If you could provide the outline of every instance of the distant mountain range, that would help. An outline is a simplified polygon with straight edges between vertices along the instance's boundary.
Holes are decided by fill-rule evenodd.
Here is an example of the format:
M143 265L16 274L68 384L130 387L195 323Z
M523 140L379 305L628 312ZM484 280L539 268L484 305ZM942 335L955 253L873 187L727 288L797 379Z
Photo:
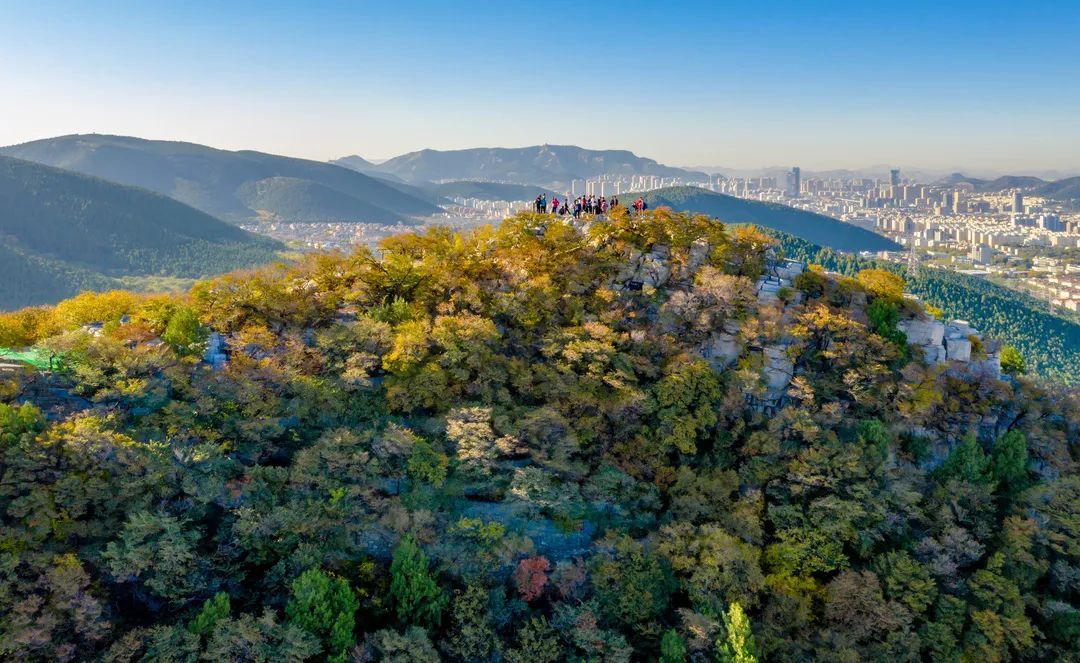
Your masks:
M411 183L462 180L478 180L544 186L558 190L574 179L585 179L604 174L649 175L706 180L708 176L704 173L663 165L651 159L640 157L627 150L591 150L573 146L540 145L520 148L479 148L445 151L427 149L402 155L376 165L359 157L345 157L334 162L367 173L389 175Z
M678 211L690 211L709 215L727 223L752 223L785 232L808 241L842 251L855 252L861 251L900 250L901 246L889 239L869 231L833 218L779 204L748 200L713 192L699 187L667 187L642 194L630 194L643 197L651 208L666 206Z
M270 239L251 234L193 208L156 193L26 161L0 156L0 310L51 302L86 289L117 287L117 278L142 276L194 278L273 261L282 245Z
M440 211L431 201L419 198L384 181L353 170L331 164L249 151L232 152L195 144L103 135L71 135L0 148L1 154L100 177L118 183L137 186L161 193L231 223L267 217L283 221L324 220L388 223L409 222L410 217L427 216Z
M954 185L964 183L971 184L976 192L985 193L991 193L1014 189L1021 189L1035 196L1039 196L1080 208L1080 176L1067 178L1054 181L1047 181L1037 177L1029 176L1004 176L990 180L968 177L960 173L955 173L937 181L938 184Z
M1046 181L1040 178L1031 176L1017 176L1007 175L990 180L965 176L961 173L955 173L940 179L934 183L946 185L971 184L976 192L985 193L996 192L1009 189L1026 189L1046 184Z

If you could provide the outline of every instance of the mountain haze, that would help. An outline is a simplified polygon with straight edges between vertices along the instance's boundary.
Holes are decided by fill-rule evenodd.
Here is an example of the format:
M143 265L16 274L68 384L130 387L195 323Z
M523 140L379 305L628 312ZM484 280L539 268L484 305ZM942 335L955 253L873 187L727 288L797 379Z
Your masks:
M291 216L280 216L281 220L292 221L318 216L330 208L340 214L338 221L394 221L403 216L425 216L439 212L437 206L402 191L381 180L336 165L251 151L225 151L196 144L94 134L66 136L41 140L0 149L1 154L92 175L123 184L142 187L166 195L219 218L232 222L244 222L275 211L250 207L266 197L251 198L252 183L269 180L262 188L284 187L272 195L277 210L290 210ZM296 180L311 182L314 186L297 186Z
M0 157L0 308L50 302L83 289L108 287L111 278L148 275L194 278L272 261L282 246L273 240L253 235L160 194L22 160Z

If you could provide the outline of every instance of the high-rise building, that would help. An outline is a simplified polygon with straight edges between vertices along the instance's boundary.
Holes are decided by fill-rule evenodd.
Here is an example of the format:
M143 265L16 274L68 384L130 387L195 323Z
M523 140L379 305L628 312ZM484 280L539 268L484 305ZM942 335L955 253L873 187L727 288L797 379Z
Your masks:
M801 168L797 166L792 168L787 177L787 195L790 197L799 197L801 190Z
M1067 228L1061 220L1059 216L1055 214L1042 214L1038 220L1038 226L1045 230L1056 232L1062 232Z
M957 190L954 193L952 210L954 214L960 214L966 212L966 207L962 199L962 195L961 191Z
M900 169L891 169L890 172L890 183L894 190L900 185Z
M1024 212L1024 208L1023 197L1022 193L1018 191L1013 194L1012 211L1017 214L1021 214Z

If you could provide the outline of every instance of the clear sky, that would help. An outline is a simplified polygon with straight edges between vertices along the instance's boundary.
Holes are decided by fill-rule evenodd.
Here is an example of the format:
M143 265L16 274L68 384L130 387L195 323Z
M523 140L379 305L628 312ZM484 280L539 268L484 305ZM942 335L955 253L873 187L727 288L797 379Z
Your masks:
M249 148L321 160L353 153L381 159L412 150L559 143L595 148L626 148L669 164L747 167L796 163L806 168L858 167L873 164L1022 171L1060 169L1080 172L1080 1L885 2L781 1L551 2L281 1L0 0L0 145L71 133L99 132L193 141L231 149Z

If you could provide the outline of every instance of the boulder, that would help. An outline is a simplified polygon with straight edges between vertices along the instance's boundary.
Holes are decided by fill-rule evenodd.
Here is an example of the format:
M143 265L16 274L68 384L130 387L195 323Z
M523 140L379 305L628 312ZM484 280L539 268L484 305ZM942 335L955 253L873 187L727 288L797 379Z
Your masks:
M688 269L691 274L695 272L703 266L708 259L711 247L707 241L703 239L697 239L690 247L687 265Z
M947 338L945 342L946 354L947 359L957 361L969 362L971 357L972 342L966 337L964 338Z
M898 323L898 329L906 334L908 342L915 345L933 345L940 346L943 342L945 331L945 327L943 323L936 321L908 320L903 320Z

